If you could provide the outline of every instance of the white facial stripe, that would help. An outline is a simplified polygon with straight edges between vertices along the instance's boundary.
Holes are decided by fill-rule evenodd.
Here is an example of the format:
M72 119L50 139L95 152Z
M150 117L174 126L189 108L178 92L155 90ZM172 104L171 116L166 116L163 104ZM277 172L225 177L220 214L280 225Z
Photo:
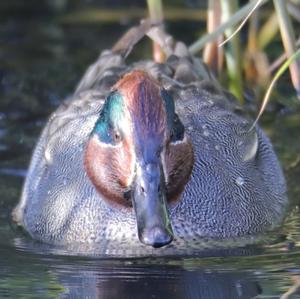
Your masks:
M168 176L166 164L165 158L166 154L166 152L165 148L164 148L161 154L161 161L164 174L165 182L168 183Z
M173 142L169 143L172 145L176 145L184 143L187 143L187 137L185 133L184 134L184 138L181 140L180 140Z
M132 124L127 120L130 119L130 113L127 111L122 112L124 113L123 117L119 120L119 123L118 121L120 127L124 133L124 134L128 136L128 135L132 134L132 129L133 131Z
M95 138L94 139L101 148L118 148L122 147L122 143L121 142L115 145L107 143L102 142L99 138L98 136Z

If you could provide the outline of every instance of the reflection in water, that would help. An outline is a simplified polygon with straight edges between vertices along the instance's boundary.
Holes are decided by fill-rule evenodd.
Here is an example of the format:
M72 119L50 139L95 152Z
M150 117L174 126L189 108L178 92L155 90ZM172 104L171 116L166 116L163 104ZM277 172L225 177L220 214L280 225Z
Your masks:
M260 293L260 289L259 285L244 273L207 273L203 270L191 271L185 271L179 268L158 266L154 267L140 267L135 269L129 266L125 268L114 267L106 272L82 272L81 275L76 277L68 276L69 282L65 281L64 285L68 290L65 294L66 298L93 298L104 299L109 298L113 299L126 298L171 298L178 299L185 298L189 299L204 298L208 298L217 299L222 298L226 299L241 298L252 298Z
M281 268L284 263L287 268L297 263L300 257L294 254L279 264L278 254L268 255L204 258L181 258L174 259L170 258L116 259L103 259L87 257L66 256L58 254L39 254L1 245L0 255L6 259L0 259L0 298L6 297L11 298L107 298L140 298L222 298L280 298L293 298L299 284L299 279L296 275L298 270L294 268L289 273Z
M190 299L203 298L222 298L226 299L241 298L252 298L262 292L255 276L250 272L207 269L207 267L192 267L185 265L185 260L159 259L155 261L148 259L106 260L85 258L44 255L38 255L7 249L11 253L7 253L4 248L0 252L9 258L0 262L1 270L0 279L0 297L6 295L11 298L17 298L21 293L23 298L95 298L102 299L167 298L177 299L185 298Z

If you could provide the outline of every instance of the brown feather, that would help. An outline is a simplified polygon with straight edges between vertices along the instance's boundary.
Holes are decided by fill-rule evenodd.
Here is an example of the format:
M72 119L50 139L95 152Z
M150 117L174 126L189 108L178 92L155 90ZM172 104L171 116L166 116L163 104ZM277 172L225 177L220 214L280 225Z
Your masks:
M192 145L191 141L187 138L186 142L175 144L170 144L167 149L165 153L165 158L168 178L167 191L167 195L168 201L173 203L180 199L180 195L184 189L185 185L189 180L192 170L194 162L194 154Z
M125 75L114 87L126 98L125 105L132 116L130 117L138 120L139 129L141 130L142 134L147 135L147 132L153 132L156 134L163 134L166 128L166 111L161 96L161 87L157 81L144 72L136 70Z
M97 136L93 136L87 145L85 155L85 168L89 177L95 186L98 192L103 195L105 200L112 204L117 204L129 207L132 203L124 198L124 194L128 189L132 182L131 181L134 169L133 163L134 157L127 140L124 140L122 145L118 147L103 147L97 139Z

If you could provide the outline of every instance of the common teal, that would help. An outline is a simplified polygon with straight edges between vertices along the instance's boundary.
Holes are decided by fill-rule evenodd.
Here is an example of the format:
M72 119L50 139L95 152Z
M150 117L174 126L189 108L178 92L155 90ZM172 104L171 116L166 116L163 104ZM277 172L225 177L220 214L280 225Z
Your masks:
M148 246L180 248L184 252L188 244L196 243L204 238L225 239L257 234L275 227L282 220L287 203L285 180L270 141L258 126L251 130L252 121L243 116L239 107L231 94L222 89L200 60L190 55L184 44L172 41L168 36L162 44L167 56L166 63L160 64L149 60L126 65L125 60L133 47L144 35L155 36L161 41L163 34L155 35L155 28L144 25L131 29L112 50L104 51L95 63L90 66L78 86L73 96L65 101L51 116L43 131L34 151L20 202L13 212L14 219L26 229L33 238L47 243L61 245L88 244L104 248L108 253L121 248L136 248L147 251Z

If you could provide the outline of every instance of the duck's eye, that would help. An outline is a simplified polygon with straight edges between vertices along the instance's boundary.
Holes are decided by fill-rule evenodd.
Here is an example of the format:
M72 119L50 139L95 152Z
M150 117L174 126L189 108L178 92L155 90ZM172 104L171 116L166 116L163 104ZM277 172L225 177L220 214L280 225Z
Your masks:
M174 136L174 133L172 131L170 134L170 140L173 140Z
M117 143L121 141L121 136L120 132L116 131L113 133L114 141Z

